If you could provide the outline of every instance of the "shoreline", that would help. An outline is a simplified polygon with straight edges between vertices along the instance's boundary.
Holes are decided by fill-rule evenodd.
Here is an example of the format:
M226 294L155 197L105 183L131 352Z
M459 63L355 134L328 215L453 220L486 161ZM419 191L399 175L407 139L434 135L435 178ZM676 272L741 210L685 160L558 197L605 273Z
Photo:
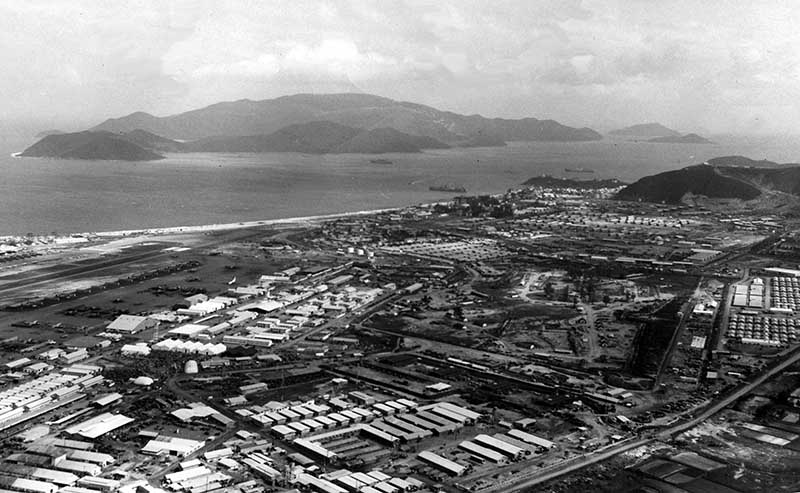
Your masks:
M209 224L189 226L181 226L109 231L74 233L69 236L92 236L104 238L122 237L142 235L157 235L202 233L209 232L252 228L262 226L270 226L284 224L315 222L321 222L350 217L366 216L399 211L408 207L423 207L435 204L436 203L379 209L374 209L318 215L259 220L242 222Z

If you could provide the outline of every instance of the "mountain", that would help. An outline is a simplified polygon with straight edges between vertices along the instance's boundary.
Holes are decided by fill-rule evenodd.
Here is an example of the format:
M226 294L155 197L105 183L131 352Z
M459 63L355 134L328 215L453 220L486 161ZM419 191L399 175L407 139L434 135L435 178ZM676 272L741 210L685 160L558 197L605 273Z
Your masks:
M601 179L579 180L568 178L560 178L547 175L541 175L526 180L522 185L533 187L560 188L567 188L589 190L593 190L607 188L617 188L627 184L616 179Z
M760 167L765 168L787 166L793 166L794 164L782 164L764 159L762 160L755 160L739 155L735 155L731 156L726 156L709 159L706 164L717 166L738 167Z
M362 130L351 139L341 144L331 151L337 153L376 153L399 152L419 152L423 149L437 149L448 148L449 146L433 138L408 134L392 128L380 128L369 130Z
M181 143L141 129L136 129L129 132L118 135L123 139L138 145L149 150L165 152L179 152L183 151L185 146Z
M618 193L617 198L621 200L678 204L687 194L700 195L711 198L733 198L745 200L750 200L758 197L761 193L759 189L743 180L724 176L713 166L701 164L645 177L626 187Z
M714 168L731 178L746 182L760 188L763 191L773 191L780 192L796 196L800 196L800 165L783 164L776 168L752 168L736 167Z
M611 131L610 130L609 135L627 136L636 137L676 137L680 136L680 133L658 123L645 123L643 124L638 124Z
M449 147L433 138L411 135L389 128L382 128L370 130L363 130L328 121L318 121L286 126L271 134L234 137L215 137L203 139L185 144L185 150L197 152L298 152L318 154L331 153L375 153L398 152L419 152L423 149Z
M725 156L711 159L706 163L645 177L623 189L617 195L617 199L652 202L679 203L689 195L698 195L713 198L752 200L762 195L773 196L783 194L800 197L800 164L781 164L766 160L758 161L742 156Z
M456 142L457 147L463 147L467 148L472 147L501 147L506 145L505 141L499 137L494 135L479 134L472 137L465 141Z
M67 159L102 160L144 161L163 159L163 156L126 139L124 135L118 135L108 132L98 132L85 131L76 133L49 135L45 137L19 154L25 157L43 157Z
M712 142L707 139L694 133L690 133L682 136L669 136L652 138L647 140L647 142L658 143L669 143L692 144L711 144Z
M52 130L47 130L39 132L35 136L36 139L41 139L47 136L52 135L58 135L66 133L60 130L54 129L50 129Z
M103 122L91 130L123 133L138 129L178 140L195 140L227 136L243 136L268 135L288 126L319 121L327 121L354 128L369 130L392 128L405 134L428 137L450 144L490 135L496 143L515 140L532 141L582 141L603 139L600 134L589 128L572 128L551 120L528 118L515 120L495 118L491 119L478 115L463 115L409 102L402 102L373 95L354 93L334 94L300 94L259 101L245 100L218 103L207 107L165 117L158 117L140 112Z

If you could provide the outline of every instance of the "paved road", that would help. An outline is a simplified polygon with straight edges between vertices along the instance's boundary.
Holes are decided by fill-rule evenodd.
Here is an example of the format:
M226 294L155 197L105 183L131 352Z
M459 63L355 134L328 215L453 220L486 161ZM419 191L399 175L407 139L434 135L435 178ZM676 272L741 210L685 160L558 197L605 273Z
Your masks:
M543 471L535 476L515 484L499 485L490 491L520 491L577 471L585 467L608 459L625 451L633 449L656 440L666 440L693 427L698 425L712 416L753 391L769 379L796 363L800 362L800 345L791 350L783 353L783 358L755 378L706 408L686 421L681 420L665 429L631 442L622 443L599 452L588 454L579 459L558 466L550 470Z
M669 428L659 433L658 438L665 439L680 433L701 423L737 400L747 395L768 380L777 374L796 363L800 362L800 346L786 353L784 358L771 366L765 371L749 382L733 391L721 400L714 403L688 421L680 422Z
M606 460L625 451L635 449L654 440L651 438L644 438L629 442L598 452L588 454L567 463L561 463L539 471L534 477L515 484L500 483L488 489L482 491L486 492L498 491L509 492L520 491L531 487L579 470L590 465Z

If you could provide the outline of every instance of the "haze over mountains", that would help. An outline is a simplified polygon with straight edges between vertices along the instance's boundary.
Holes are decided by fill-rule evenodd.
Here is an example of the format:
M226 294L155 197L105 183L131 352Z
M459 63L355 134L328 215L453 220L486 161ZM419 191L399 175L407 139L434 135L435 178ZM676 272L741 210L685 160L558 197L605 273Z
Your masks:
M610 131L608 135L648 138L661 137L665 137L669 136L676 137L682 134L659 123L654 122L650 123L637 124L622 128Z
M444 142L453 143L487 135L506 140L576 141L583 140L599 140L603 136L588 128L572 128L551 120L540 120L533 118L514 120L496 118L491 119L476 115L465 116L414 103L395 101L388 98L364 94L346 94L301 94L260 101L242 100L215 104L204 108L166 117L158 117L140 112L116 119L110 119L93 128L117 133L141 129L176 140L196 140L210 137L225 136L267 135L289 125L319 121L328 121L359 129L390 128L413 135L431 137Z
M666 143L689 144L709 144L713 142L695 133L690 133L685 135L657 137L649 139L646 142L657 143Z
M351 127L327 121L319 121L286 126L268 135L259 135L224 137L211 137L183 144L181 150L192 152L298 152L318 154L337 153L368 153L377 154L391 152L400 152L413 153L425 149L446 148L450 146L432 138L408 134L392 128L379 128L368 130Z
M377 96L345 93L341 94L302 94L261 101L242 100L215 104L204 108L166 117L159 117L140 112L119 118L107 120L86 132L68 134L57 140L50 135L24 152L22 156L66 157L85 156L78 159L139 159L150 152L276 152L331 153L364 153L417 152L421 150L454 146L502 146L508 141L585 141L602 139L602 135L589 128L573 128L554 121L529 118L515 120L462 115L408 102L401 102ZM119 139L139 147L141 151L119 143ZM93 147L84 149L90 136ZM118 155L112 152L116 147L122 152Z

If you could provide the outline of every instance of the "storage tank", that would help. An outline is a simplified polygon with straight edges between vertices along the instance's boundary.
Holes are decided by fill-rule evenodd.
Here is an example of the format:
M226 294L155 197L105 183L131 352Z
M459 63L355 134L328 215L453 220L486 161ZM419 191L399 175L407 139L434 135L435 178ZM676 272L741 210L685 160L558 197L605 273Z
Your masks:
M188 360L185 364L184 372L187 374L194 374L198 373L198 363L194 360Z

